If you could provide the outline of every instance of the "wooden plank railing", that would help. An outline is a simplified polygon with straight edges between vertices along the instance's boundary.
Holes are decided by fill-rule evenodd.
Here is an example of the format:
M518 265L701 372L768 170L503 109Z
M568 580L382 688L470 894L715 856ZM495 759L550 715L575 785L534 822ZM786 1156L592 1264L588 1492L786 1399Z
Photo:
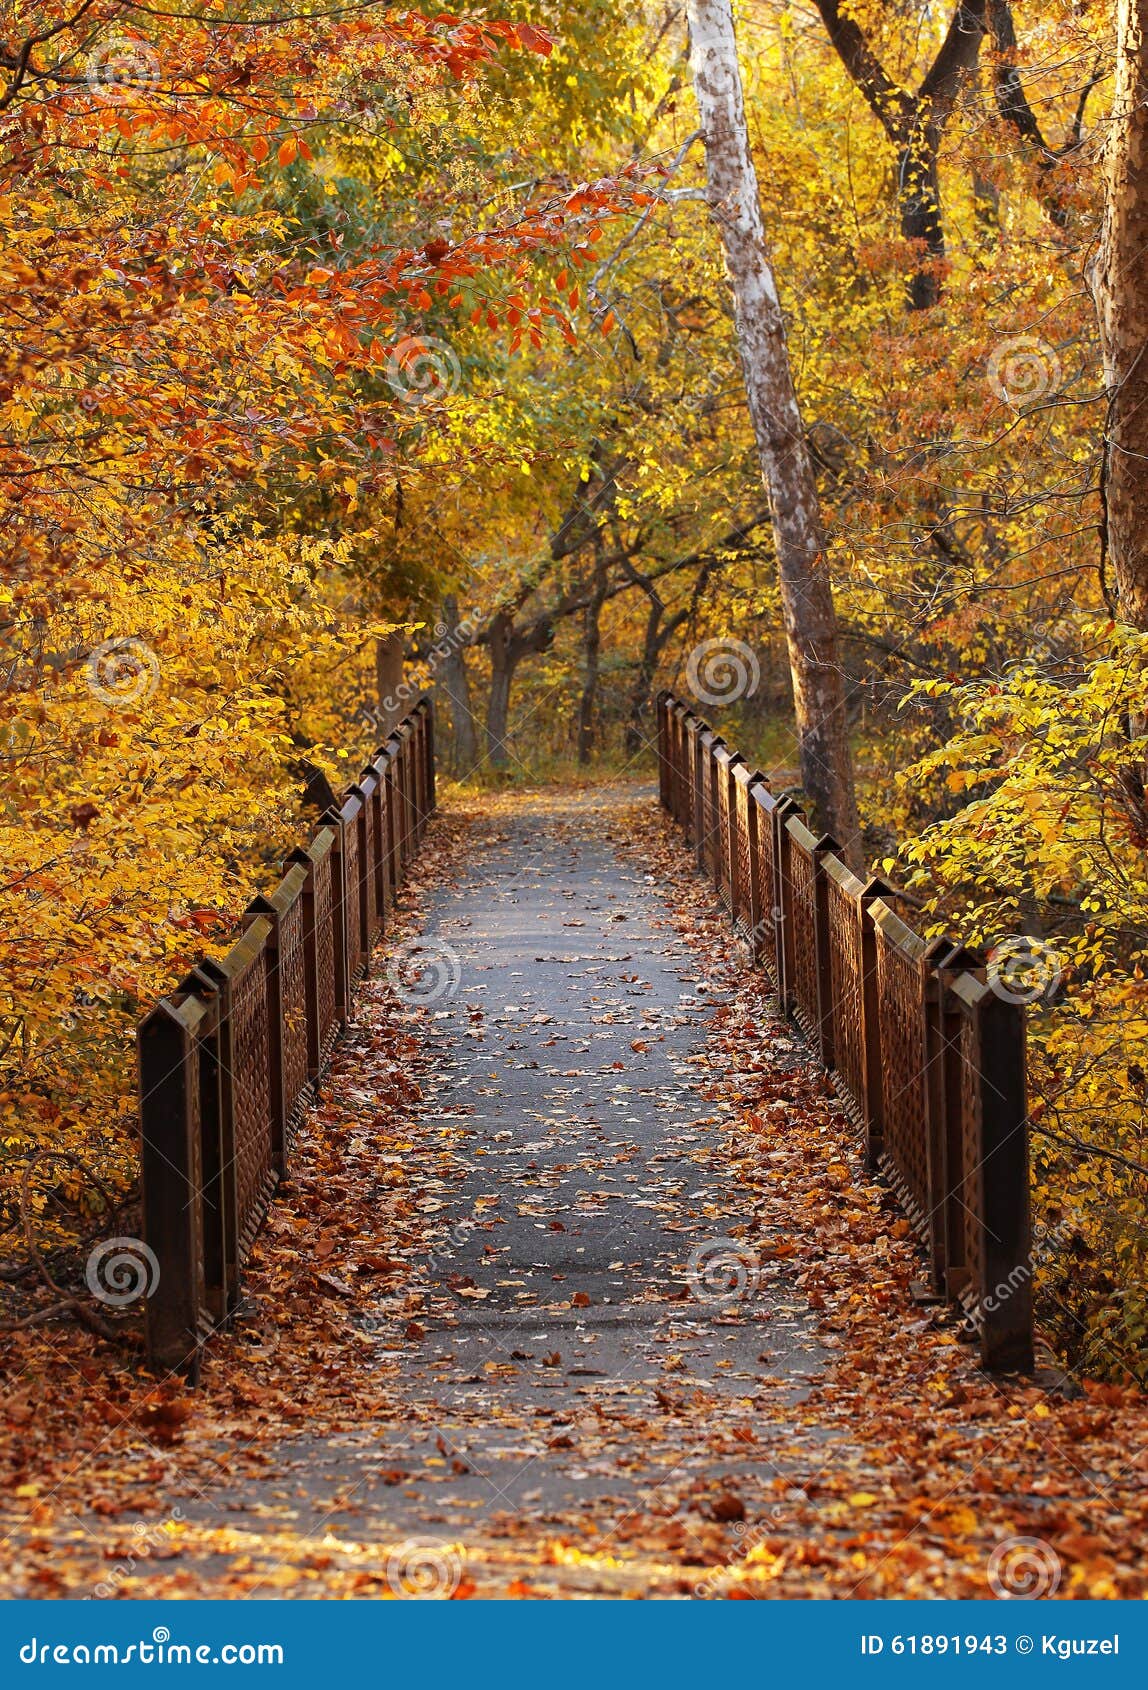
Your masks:
M890 890L878 879L860 880L842 860L831 837L812 834L798 805L772 797L764 776L748 767L700 717L667 692L656 702L660 799L775 988L780 1011L795 1021L830 1076L846 1113L859 1130L867 1164L888 1178L922 1241L933 1293L961 1304L978 1336L984 1366L994 1371L1026 1371L1033 1365L1032 1271L1024 1010L1013 998L993 991L983 955L945 940L924 941L896 914Z
M223 959L201 961L139 1026L137 1035L142 1153L143 1240L158 1266L146 1305L147 1346L154 1365L197 1373L201 1347L212 1330L231 1319L239 1300L241 1271L279 1180L288 1169L294 1134L352 1010L353 993L393 910L397 887L421 840L435 801L433 712L424 698L394 732L339 804L324 815L309 844L287 856L278 886L249 904L240 938Z

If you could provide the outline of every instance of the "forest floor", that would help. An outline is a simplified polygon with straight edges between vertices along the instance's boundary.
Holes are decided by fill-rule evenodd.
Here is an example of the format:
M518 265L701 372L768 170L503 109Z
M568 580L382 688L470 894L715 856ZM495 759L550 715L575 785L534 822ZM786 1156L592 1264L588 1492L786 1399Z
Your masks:
M913 1303L920 1256L890 1193L864 1171L854 1134L798 1037L774 1016L764 986L646 789L623 785L455 799L434 822L390 935L255 1249L239 1321L211 1344L200 1390L151 1376L85 1333L33 1328L12 1339L5 1366L0 1478L1 1592L45 1597L340 1596L1143 1596L1148 1593L1148 1402L1134 1391L1094 1383L1063 1393L1042 1382L989 1380L947 1310ZM383 959L420 935L427 948L420 993L386 975Z

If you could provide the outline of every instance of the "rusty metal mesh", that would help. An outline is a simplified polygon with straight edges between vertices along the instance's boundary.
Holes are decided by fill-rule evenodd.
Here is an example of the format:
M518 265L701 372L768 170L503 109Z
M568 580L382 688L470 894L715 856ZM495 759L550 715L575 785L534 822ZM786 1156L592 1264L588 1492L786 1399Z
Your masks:
M242 1253L248 1251L275 1180L272 1158L272 1119L270 1081L270 1029L268 1007L268 952L264 945L242 971L230 980L229 1009L231 1028L231 1089L237 1206L236 1231Z
M864 1003L864 970L861 935L861 913L857 897L835 877L828 880L829 939L834 1062L838 1078L855 1119L862 1117L866 1104L865 1044L863 1019Z

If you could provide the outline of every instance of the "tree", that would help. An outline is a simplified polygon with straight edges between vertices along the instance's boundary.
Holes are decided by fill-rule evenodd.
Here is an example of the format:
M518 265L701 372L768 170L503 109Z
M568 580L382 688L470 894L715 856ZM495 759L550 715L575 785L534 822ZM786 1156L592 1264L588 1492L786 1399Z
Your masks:
M709 202L721 232L734 299L735 317L746 389L762 475L769 502L792 679L801 780L819 826L833 834L852 860L860 861L860 833L847 731L844 683L838 655L836 621L817 490L790 367L784 320L766 251L755 167L751 158L730 0L690 0L691 71L705 141Z
M994 45L993 82L997 108L1002 119L1012 127L1036 160L1042 203L1051 221L1060 228L1068 227L1071 215L1062 174L1057 168L1080 149L1083 138L1083 126L1088 99L1102 77L1104 58L1098 55L1093 71L1080 89L1071 123L1064 141L1058 146L1052 145L1044 134L1041 123L1025 92L1017 62L1018 44L1012 10L1007 0L989 0L989 23Z
M461 632L457 595L452 593L443 598L441 656L442 691L449 705L452 742L451 767L460 778L464 778L475 769L479 761L478 741L466 663L466 636Z
M1092 274L1108 398L1108 413L1104 434L1102 539L1112 566L1119 616L1141 630L1148 630L1148 267L1144 258L1148 250L1148 0L1118 0L1115 92L1104 162L1104 211L1101 240Z
M897 179L902 235L916 246L919 255L909 281L909 301L914 310L936 305L941 291L940 269L946 253L938 171L940 142L964 73L975 65L986 22L986 0L960 0L938 52L915 94L897 85L887 73L852 13L843 14L838 0L814 0L837 53L897 150Z
M431 311L460 314L476 338L499 327L502 289L527 287L535 250L560 248L580 220L567 206L523 205L509 228L457 224L448 243L432 235L441 193L392 197L396 221L381 239L364 160L398 156L394 138L436 133L445 110L458 133L477 78L505 48L545 56L550 41L529 25L395 13L381 4L293 12L259 4L239 23L216 5L160 11L124 0L25 0L7 7L0 40L0 495L6 514L0 557L0 761L0 1130L4 1157L41 1137L84 1148L113 1187L134 1168L129 1033L143 1006L219 938L296 831L300 752L341 787L378 734L372 700L376 647L399 622L379 595L367 606L352 552L357 513L394 489L397 446L443 408L419 379ZM389 695L399 673L397 659L378 679Z

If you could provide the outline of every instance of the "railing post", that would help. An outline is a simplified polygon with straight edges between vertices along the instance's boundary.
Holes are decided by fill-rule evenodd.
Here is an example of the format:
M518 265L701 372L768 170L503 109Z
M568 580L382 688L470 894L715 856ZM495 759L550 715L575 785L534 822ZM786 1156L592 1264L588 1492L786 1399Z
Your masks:
M1025 1061L1025 1014L1023 1006L1005 1000L986 987L978 1005L979 1033L980 1152L976 1183L982 1243L982 1303L981 1340L983 1364L991 1371L1028 1371L1033 1367L1032 1255Z
M209 1011L199 1043L200 1075L200 1114L203 1182L204 1262L207 1301L215 1325L225 1324L238 1302L238 1200L234 1126L234 1060L228 1004L227 975L213 959L205 959L181 985L181 990L198 992Z
M146 1301L145 1310L148 1356L157 1367L197 1372L200 1341L209 1322L204 1266L202 1146L200 1132L200 1088L199 1039L209 1012L199 997L163 999L138 1028L138 1066L141 1136L142 1234L158 1265L158 1277Z

